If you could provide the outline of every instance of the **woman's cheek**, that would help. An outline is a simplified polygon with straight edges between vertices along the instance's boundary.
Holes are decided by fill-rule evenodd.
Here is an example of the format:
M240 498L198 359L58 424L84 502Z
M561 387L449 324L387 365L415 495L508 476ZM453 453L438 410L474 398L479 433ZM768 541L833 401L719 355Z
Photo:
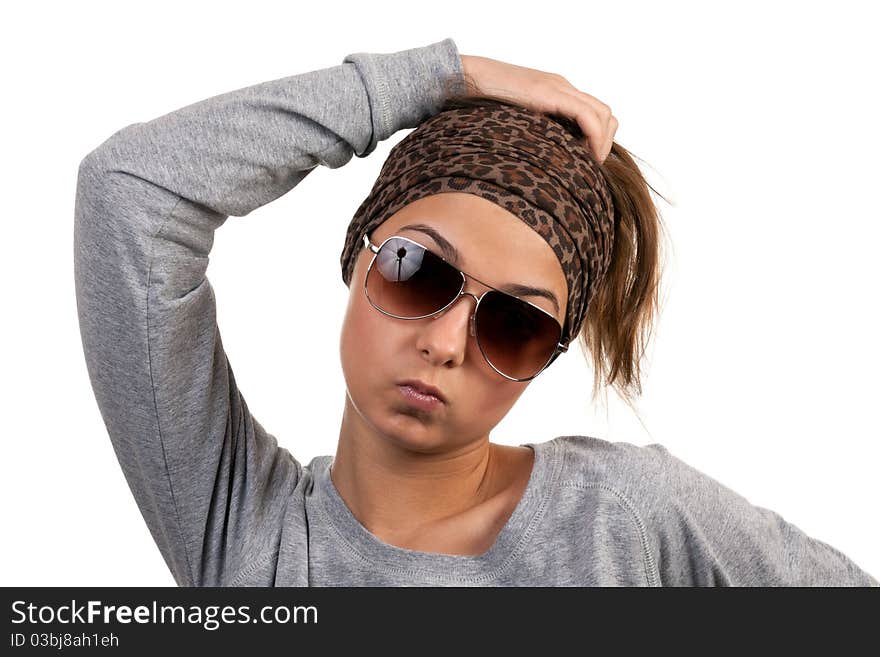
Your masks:
M401 372L395 372L395 367L399 366L400 355L396 350L400 340L392 320L375 311L366 299L354 297L350 301L343 321L340 348L343 371L350 390L365 393L376 387L385 388L392 386L394 377L402 376Z
M500 381L484 378L480 384L474 384L468 387L469 393L462 397L466 405L459 417L470 417L472 422L479 423L479 431L487 431L498 424L509 411L524 390L522 383L511 382L506 380ZM499 377L492 369L494 376Z

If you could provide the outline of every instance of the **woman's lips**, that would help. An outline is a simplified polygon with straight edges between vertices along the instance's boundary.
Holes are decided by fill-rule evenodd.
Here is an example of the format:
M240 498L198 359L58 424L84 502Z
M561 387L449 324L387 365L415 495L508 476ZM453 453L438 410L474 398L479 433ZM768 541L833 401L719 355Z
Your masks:
M429 394L422 393L409 385L398 385L401 394L407 402L416 407L425 410L434 410L442 405L444 402L437 397Z
M407 379L397 382L398 385L411 387L417 392L426 395L433 396L443 402L447 401L441 390L418 379Z

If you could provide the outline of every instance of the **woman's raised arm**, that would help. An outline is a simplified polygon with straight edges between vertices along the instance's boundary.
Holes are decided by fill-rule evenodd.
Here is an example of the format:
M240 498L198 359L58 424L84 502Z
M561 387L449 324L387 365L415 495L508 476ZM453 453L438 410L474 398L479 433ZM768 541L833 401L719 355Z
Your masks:
M81 335L88 372L102 417L130 488L148 526L178 585L229 585L246 569L277 558L283 514L303 512L286 506L301 481L301 466L250 414L227 359L216 322L215 299L206 273L214 232L230 215L243 216L290 191L319 163L334 169L373 151L379 141L438 112L446 82L462 80L461 60L453 41L449 39L426 46L388 54L359 53L347 56L341 65L271 81L212 97L149 121L122 128L84 158L79 167L74 226L74 273Z

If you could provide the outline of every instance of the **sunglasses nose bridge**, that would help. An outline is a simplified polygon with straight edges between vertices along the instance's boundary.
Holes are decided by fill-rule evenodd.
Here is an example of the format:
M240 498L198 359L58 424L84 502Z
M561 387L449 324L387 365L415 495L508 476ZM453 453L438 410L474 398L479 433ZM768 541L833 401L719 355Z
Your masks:
M472 297L475 301L474 311L471 313L470 322L470 331L471 337L476 337L476 315L481 301L483 297L491 288L484 283L473 278L473 277L464 275L465 283L459 296L468 295ZM479 295L464 290L469 286L477 286L483 289L482 290Z
M470 292L462 290L453 302L448 305L445 309L433 315L434 320L445 314L449 310L458 302L461 297L468 296L472 297L475 301L474 311L470 314L469 323L471 337L475 337L475 321L476 311L480 301L480 297Z
M474 310L471 314L470 319L470 333L471 337L476 337L476 314L482 298L491 288L484 283L476 279L461 272L464 280L463 286L458 298L465 295L471 296L475 302ZM483 289L479 295L466 291L466 288L475 286Z
M462 291L461 296L467 295L472 297L475 301L474 311L471 313L469 325L470 325L470 331L471 337L475 337L475 321L476 311L481 299L472 293Z

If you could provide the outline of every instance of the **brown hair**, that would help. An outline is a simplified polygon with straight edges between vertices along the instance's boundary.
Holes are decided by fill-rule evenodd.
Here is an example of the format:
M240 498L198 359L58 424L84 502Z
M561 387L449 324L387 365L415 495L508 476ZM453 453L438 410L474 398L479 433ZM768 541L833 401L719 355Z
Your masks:
M591 402L595 400L601 385L614 387L622 399L632 408L635 397L641 395L641 362L651 336L654 322L660 310L658 296L663 265L663 226L660 214L650 195L652 190L668 203L667 199L648 183L629 151L615 141L604 163L595 162L604 175L612 196L614 209L614 241L611 263L593 298L578 335L583 352L592 363L594 372ZM465 76L465 91L453 80L447 81L446 92L439 111L496 104L524 107L511 99L483 92L470 77ZM544 114L561 124L578 139L586 139L576 121L565 116Z

